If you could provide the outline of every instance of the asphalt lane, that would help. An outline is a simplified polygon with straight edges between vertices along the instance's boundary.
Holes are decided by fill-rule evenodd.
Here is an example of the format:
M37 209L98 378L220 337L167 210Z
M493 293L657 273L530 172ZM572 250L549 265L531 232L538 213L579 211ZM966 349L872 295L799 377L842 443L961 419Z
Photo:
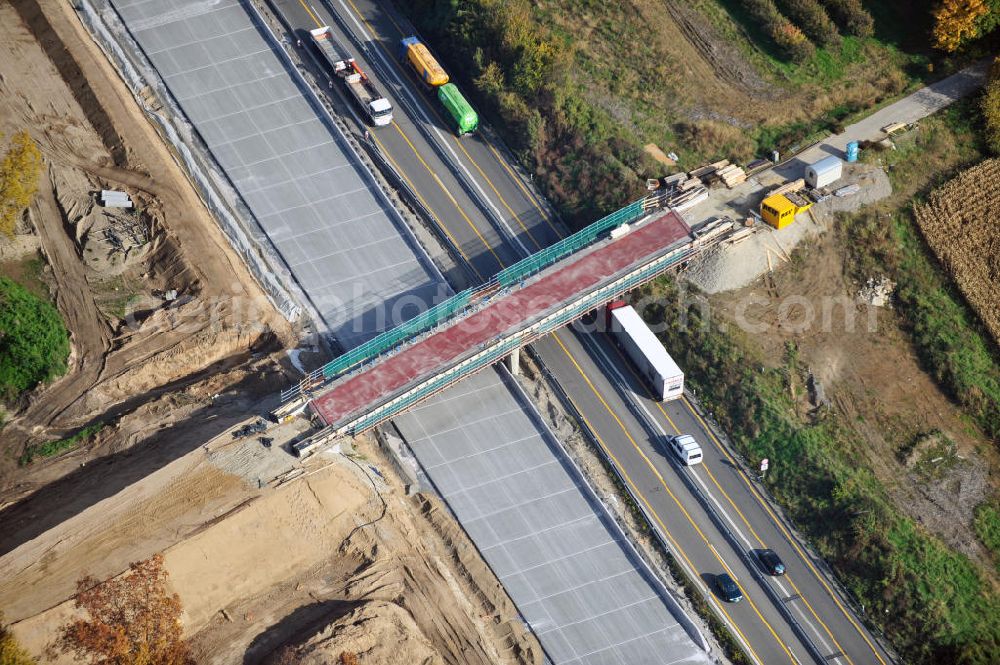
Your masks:
M604 333L564 333L561 337L581 344L587 353L573 353L580 366L597 359L599 366L587 371L588 376L611 377L612 381L603 385L604 391L612 387L622 400L630 402L633 415L638 414L647 432L656 432L650 448L661 455L649 457L661 467L666 478L670 471L687 474L697 487L703 498L692 497L710 509L731 535L728 539L732 553L749 563L760 583L769 587L773 600L781 605L801 627L819 655L827 662L858 663L890 663L889 656L851 613L845 600L819 570L824 564L803 548L791 534L789 528L765 501L756 485L686 399L665 403L656 401L629 361ZM662 446L665 437L680 433L691 434L699 441L705 454L703 463L686 469L676 464ZM760 567L756 552L763 549L773 549L786 565L787 573L780 577L767 576ZM609 439L612 451L621 439Z
M620 469L636 479L636 491L649 500L649 511L668 542L673 542L705 595L758 662L808 662L814 658L783 613L786 609L828 662L850 663L889 662L836 596L810 560L755 493L753 487L688 407L680 402L660 406L643 396L643 387L627 376L608 373L617 351L598 335L585 343L566 330L535 345L536 350L615 457ZM373 132L381 149L427 205L482 279L521 257L555 241L560 236L545 209L504 158L502 149L480 134L458 139L450 131L434 105L435 101L394 57L395 44L407 30L405 20L367 0L333 0L309 3L305 0L275 0L287 20L302 29L329 24L365 70L372 74L394 105L395 125ZM678 468L664 454L659 440L675 426L696 436L706 450L706 464L691 472ZM765 545L777 551L790 570L783 580L765 578L749 552ZM743 589L747 600L734 606L722 602L713 589L714 574L729 570ZM718 518L710 514L695 494L695 486L706 496ZM722 534L722 525L734 534L731 540Z
M757 572L726 541L681 474L686 472L664 454L661 438L623 404L617 381L606 374L572 331L563 330L534 344L534 348L566 392L607 454L621 471L631 490L641 503L682 567L744 647L758 663L801 663L813 661L806 646L798 639L765 589L760 585ZM718 594L714 580L720 573L729 573L743 590L744 600L738 603L727 603Z
M379 59L375 46L369 43L366 49L360 48L352 33L347 33L343 27L346 21L334 16L325 4L300 0L271 0L296 37L308 44L306 31L322 26L329 26L342 47L354 57L359 65L376 83L394 106L393 122L390 126L375 128L365 123L359 111L337 81L331 93L331 100L356 123L359 134L366 131L392 166L403 178L422 203L434 216L450 242L473 269L479 281L485 281L503 267L516 261L519 255L503 241L500 233L480 211L480 206L459 172L441 156L448 152L427 140L425 132L435 135L417 115L423 91L411 90L405 80L386 74L384 59ZM312 67L320 81L328 72ZM440 130L441 140L446 139L445 130ZM307 53L302 60L311 62Z
M448 159L467 177L473 180L480 202L485 203L485 212L501 230L506 239L525 253L532 253L563 236L539 197L526 186L508 161L502 157L506 150L486 132L480 132L461 138L451 132L432 93L425 91L411 70L399 60L397 50L400 39L415 33L410 24L391 7L369 0L321 0L322 4L335 10L349 21L355 34L367 46L373 57L382 60L381 65L390 69L386 77L406 81L416 98L417 122L422 123L442 143Z

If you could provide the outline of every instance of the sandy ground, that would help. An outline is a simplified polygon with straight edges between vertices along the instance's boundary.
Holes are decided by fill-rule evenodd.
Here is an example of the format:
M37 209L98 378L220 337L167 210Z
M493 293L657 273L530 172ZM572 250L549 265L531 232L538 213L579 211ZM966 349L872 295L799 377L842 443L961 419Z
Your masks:
M27 128L40 147L46 164L38 195L28 214L36 241L49 265L45 278L73 339L68 375L24 399L3 431L4 455L0 456L0 499L5 502L20 497L69 469L58 460L19 470L14 462L25 445L59 437L97 419L113 422L159 394L193 384L208 375L248 361L250 353L276 347L275 336L290 338L289 326L273 310L233 252L171 156L99 50L87 37L67 2L20 0L0 7L0 125L5 134ZM149 239L126 254L111 251L104 230L117 221L95 203L95 192L103 188L127 191L137 205L133 222ZM181 298L168 304L157 294L176 288ZM33 243L19 239L17 245L30 247Z
M858 183L861 191L849 197L832 197L814 205L807 212L799 214L793 224L779 231L759 222L753 229L753 233L736 243L722 242L690 266L684 277L702 291L711 294L746 287L766 273L772 272L788 261L793 250L802 242L813 239L832 228L836 213L854 211L883 199L893 192L887 173L877 167L861 164L845 164L843 176L832 189ZM720 187L712 188L709 200L683 214L692 225L720 216L742 221L758 206L766 190L783 181L771 172L767 172L759 179L755 176L733 190Z
M45 173L24 234L0 247L0 261L21 261L39 248L49 264L43 276L72 334L70 373L25 399L3 431L0 484L0 608L26 646L39 655L72 610L75 581L87 573L103 578L119 574L132 562L163 551L172 585L183 601L185 629L200 663L272 662L289 652L308 662L332 662L346 649L367 663L540 663L542 653L502 588L457 523L435 497L407 494L376 444L361 440L356 450L313 456L305 466L287 452L287 442L304 434L301 421L269 428L276 445L266 450L254 438L234 443L229 431L264 412L293 369L283 347L294 335L263 297L130 94L75 18L69 2L18 0L0 7L0 130L7 133L27 128L43 150ZM97 419L107 423L93 444L22 469L14 461L25 445L55 438ZM127 191L142 214L117 220L95 205L94 191L105 188ZM141 230L144 240L117 254L107 242L105 230L121 223ZM176 288L181 297L168 305L158 294Z
M364 439L351 454L323 453L302 464L277 447L258 457L251 452L262 448L254 439L234 444L226 433L0 557L0 602L20 639L33 653L42 653L57 628L73 611L69 599L76 579L87 573L102 577L118 574L132 561L163 551L172 586L183 600L185 630L201 663L261 662L275 656L280 649L313 653L313 663L325 649L350 650L370 663L540 663L538 645L519 620L513 605L467 538L436 498L421 495L407 496L377 446ZM371 639L380 635L395 640L387 645ZM233 459L257 459L235 466ZM302 474L290 481L290 470Z

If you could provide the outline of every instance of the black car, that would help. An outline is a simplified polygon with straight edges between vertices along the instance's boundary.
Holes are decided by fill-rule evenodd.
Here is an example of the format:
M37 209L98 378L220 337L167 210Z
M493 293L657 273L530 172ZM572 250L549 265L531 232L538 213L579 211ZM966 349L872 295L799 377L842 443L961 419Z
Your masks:
M715 577L716 586L721 597L727 602L733 603L741 601L743 596L739 587L729 574L723 573Z
M776 576L784 575L786 571L784 565L776 553L770 549L758 550L758 558L763 568L769 575Z

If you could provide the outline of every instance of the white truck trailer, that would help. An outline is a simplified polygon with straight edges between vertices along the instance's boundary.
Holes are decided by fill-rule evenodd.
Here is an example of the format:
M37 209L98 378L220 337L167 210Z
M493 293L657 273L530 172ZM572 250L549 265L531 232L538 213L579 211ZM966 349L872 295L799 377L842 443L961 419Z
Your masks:
M321 60L333 76L342 80L349 94L365 113L372 124L376 126L388 126L392 121L392 106L357 64L354 59L342 51L334 38L330 27L324 26L310 31L311 37Z
M660 400L667 401L680 398L683 394L684 378L682 370L670 356L655 335L632 307L619 300L608 305L607 310L610 335L630 359L651 388L655 397Z

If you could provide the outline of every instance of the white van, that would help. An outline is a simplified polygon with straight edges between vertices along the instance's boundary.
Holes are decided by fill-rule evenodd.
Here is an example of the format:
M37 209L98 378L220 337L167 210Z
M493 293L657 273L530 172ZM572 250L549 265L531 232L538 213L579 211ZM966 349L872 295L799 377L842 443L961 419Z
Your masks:
M668 439L668 445L681 462L688 466L702 462L703 455L701 447L691 435L681 435L673 436Z

